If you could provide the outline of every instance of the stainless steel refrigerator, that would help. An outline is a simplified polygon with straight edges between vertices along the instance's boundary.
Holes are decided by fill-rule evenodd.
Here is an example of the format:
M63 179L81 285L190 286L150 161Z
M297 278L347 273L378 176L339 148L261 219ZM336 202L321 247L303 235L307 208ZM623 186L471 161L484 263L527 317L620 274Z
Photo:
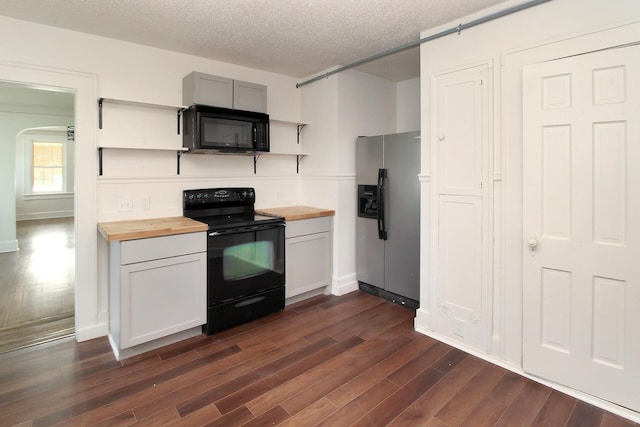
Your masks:
M367 137L359 137L356 142L356 163L358 216L356 220L356 271L360 289L372 293L399 304L417 308L419 301L420 244L420 190L418 176L420 172L420 131Z

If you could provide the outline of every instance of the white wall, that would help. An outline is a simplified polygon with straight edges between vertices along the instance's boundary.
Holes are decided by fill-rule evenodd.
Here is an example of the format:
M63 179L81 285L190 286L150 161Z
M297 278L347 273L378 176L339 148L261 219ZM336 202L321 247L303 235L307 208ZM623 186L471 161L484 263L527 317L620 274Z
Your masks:
M431 81L435 75L487 62L493 64L492 101L492 140L490 149L493 157L493 170L489 171L493 179L491 217L494 233L490 238L494 246L493 253L486 256L494 262L486 267L493 270L493 304L488 309L492 311L493 321L492 338L493 346L488 357L499 363L505 363L517 369L521 366L522 347L522 178L521 73L524 65L628 42L640 40L639 32L627 24L640 20L640 2L628 0L556 0L464 31L459 35L447 36L421 45L421 58L422 131L425 153L431 133ZM420 34L425 37L523 2L511 1L499 6ZM438 332L431 329L426 308L422 307L417 314L416 328L436 336ZM421 295L429 295L432 283L428 274L421 277ZM430 182L424 181L423 194L430 192ZM423 227L421 233L423 240L427 239L429 230ZM428 175L428 165L423 162L423 174ZM433 207L432 214L436 214L437 205ZM550 56L553 47L556 56ZM432 167L438 161L434 157Z
M420 91L420 77L408 80L397 83L397 108L396 115L397 119L396 130L399 133L420 130L421 126Z
M16 151L16 139L19 133L25 129L44 126L65 126L73 124L73 112L67 111L62 111L51 108L44 110L40 108L36 109L2 103L0 107L0 196L2 200L0 204L0 252L17 250L16 231L16 184L15 173Z
M332 292L338 295L357 289L355 270L355 221L356 215L355 154L355 139L362 135L375 135L395 132L397 96L395 83L354 70L350 70L302 87L302 103L303 121L312 124L303 130L303 150L311 154L303 163L303 190L312 205L326 206L336 210L334 221L334 274Z

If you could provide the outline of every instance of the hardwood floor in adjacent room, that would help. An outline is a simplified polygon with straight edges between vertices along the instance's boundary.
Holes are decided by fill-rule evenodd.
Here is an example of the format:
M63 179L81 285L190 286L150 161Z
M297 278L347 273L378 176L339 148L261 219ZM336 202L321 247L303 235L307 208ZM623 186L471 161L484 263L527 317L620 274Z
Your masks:
M0 355L0 425L52 426L112 425L255 426L275 425L378 426L512 426L639 426L624 419L553 390L413 331L414 312L361 292L354 292L344 296L319 296L288 307L283 311L208 337L203 335L119 363L114 359L106 338L79 343L72 340L30 348Z
M74 334L74 316L75 244L73 224L74 218L57 218L54 219L21 221L17 223L17 234L20 250L16 252L0 253L0 353Z

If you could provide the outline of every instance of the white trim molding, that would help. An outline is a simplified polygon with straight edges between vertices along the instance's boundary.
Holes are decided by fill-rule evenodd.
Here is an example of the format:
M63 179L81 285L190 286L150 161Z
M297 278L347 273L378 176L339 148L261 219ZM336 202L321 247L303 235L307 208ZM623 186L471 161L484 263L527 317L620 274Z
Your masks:
M47 219L60 218L73 217L75 212L67 210L63 210L61 211L51 211L30 213L16 214L16 221L34 220Z
M355 272L350 274L346 275L339 278L334 278L332 282L331 290L331 294L338 296L344 295L351 292L358 290L358 284Z
M5 253L18 251L19 249L18 240L12 240L8 241L0 242L0 253Z

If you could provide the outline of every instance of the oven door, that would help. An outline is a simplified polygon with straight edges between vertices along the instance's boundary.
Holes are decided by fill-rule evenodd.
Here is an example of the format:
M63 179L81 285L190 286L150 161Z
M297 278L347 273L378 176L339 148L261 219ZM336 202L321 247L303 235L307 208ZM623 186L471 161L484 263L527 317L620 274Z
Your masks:
M209 232L208 243L208 306L254 294L266 290L284 286L285 281L284 224L278 224L258 225L228 230Z

